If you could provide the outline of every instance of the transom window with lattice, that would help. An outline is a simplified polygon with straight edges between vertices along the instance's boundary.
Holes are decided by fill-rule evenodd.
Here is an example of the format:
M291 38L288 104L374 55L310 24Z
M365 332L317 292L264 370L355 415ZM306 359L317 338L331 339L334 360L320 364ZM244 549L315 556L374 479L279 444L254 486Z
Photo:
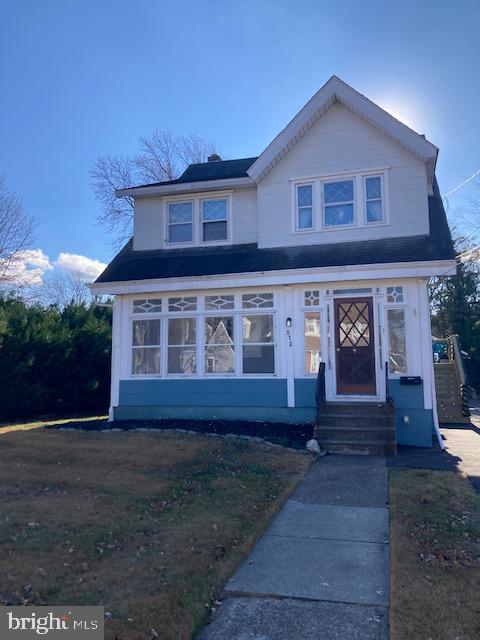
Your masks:
M319 290L308 290L304 292L304 302L305 306L318 306L320 303L320 294Z
M162 299L139 299L133 301L133 313L154 313L161 312L162 308Z
M387 288L387 302L392 303L404 303L404 294L402 286L391 286Z
M205 310L234 309L234 295L211 295L205 297Z
M346 302L339 305L338 319L339 323L339 342L341 347L350 347L354 348L370 346L370 334L369 305L365 302Z
M169 311L177 312L190 311L195 311L197 308L197 297L173 297L168 299L169 305Z
M242 294L242 304L243 308L269 308L273 307L273 293L256 293L252 294Z

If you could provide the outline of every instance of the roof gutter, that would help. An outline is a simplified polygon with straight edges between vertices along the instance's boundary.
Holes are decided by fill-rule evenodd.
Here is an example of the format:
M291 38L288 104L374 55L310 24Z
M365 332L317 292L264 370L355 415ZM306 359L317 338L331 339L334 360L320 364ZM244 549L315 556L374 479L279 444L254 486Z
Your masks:
M256 182L251 177L242 177L238 178L233 178L225 179L188 182L166 185L141 186L115 190L115 196L120 197L130 196L137 197L149 197L156 196L173 195L192 192L197 192L214 191L229 188L246 188L256 186Z

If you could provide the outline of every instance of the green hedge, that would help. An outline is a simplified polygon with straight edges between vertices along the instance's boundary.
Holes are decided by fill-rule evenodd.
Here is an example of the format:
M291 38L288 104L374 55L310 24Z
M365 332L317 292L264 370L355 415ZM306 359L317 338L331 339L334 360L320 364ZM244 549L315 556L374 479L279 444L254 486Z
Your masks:
M30 306L18 299L0 299L0 419L24 418L49 414L61 414L98 411L106 411L109 403L111 334L111 309L72 304L63 309L56 307Z

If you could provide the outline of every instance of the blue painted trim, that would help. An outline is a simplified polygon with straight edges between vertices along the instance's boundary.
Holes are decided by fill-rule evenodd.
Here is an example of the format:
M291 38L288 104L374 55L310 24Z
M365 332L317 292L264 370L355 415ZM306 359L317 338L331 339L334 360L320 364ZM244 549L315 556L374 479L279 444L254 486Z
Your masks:
M120 380L119 406L132 406L139 407L143 406L196 407L206 406L211 407L287 407L287 383L285 379L216 379L194 380L190 379L160 380Z
M295 379L294 383L295 395L295 407L310 407L315 408L315 396L316 378L301 378L299 379Z
M121 406L114 408L114 420L144 420L167 419L218 420L242 420L256 422L273 422L293 424L314 424L315 410L307 408L267 407L241 407L237 406L229 407L186 406Z

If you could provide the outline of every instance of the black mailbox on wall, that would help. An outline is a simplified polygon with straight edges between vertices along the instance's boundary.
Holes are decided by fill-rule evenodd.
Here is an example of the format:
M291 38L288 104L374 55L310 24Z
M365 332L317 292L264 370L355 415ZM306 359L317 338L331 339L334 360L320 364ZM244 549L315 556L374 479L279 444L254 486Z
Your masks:
M401 376L400 379L400 384L403 385L420 385L422 382L422 378L419 376Z

